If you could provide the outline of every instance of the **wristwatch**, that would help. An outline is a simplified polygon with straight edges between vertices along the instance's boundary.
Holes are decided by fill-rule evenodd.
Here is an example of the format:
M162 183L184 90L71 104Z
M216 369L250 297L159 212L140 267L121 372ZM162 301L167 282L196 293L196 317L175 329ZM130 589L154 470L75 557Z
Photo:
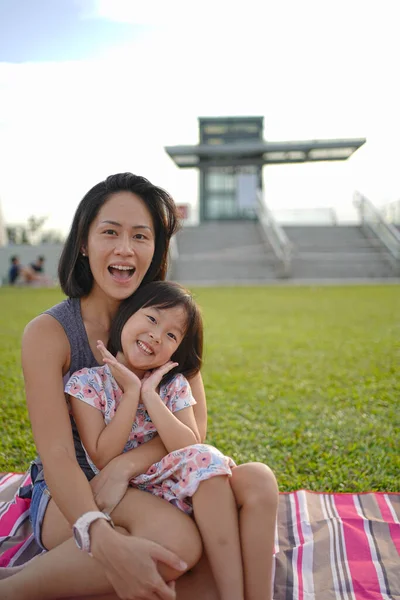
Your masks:
M108 513L99 511L89 511L78 518L72 528L74 539L79 549L88 552L91 556L91 549L90 534L89 530L92 523L99 519L104 519L108 521L113 528L114 526L113 521Z

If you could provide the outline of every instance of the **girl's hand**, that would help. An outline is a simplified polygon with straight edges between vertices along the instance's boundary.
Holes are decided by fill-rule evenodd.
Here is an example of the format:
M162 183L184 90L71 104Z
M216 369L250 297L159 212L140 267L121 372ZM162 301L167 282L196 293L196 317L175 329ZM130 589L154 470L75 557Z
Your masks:
M178 363L171 361L169 361L163 365L155 370L146 372L142 380L141 385L141 400L145 405L146 397L153 394L158 391L157 390L164 375L170 371L178 365Z
M117 458L108 463L90 482L96 504L101 511L106 511L109 515L123 498L127 490L129 483L129 478L124 469L121 469Z
M112 374L123 393L140 390L141 386L141 382L139 378L124 365L117 360L106 348L104 344L101 340L97 340L97 347L102 356L104 363L108 364Z

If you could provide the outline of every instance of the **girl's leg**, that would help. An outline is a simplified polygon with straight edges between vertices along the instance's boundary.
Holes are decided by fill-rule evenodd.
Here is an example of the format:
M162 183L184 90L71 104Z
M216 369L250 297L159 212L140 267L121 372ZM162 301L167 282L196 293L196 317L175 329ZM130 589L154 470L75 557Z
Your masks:
M100 563L78 549L71 537L70 527L52 500L46 512L45 523L43 530L42 541L50 547L55 541L59 544L44 555L39 556L18 573L0 582L0 597L4 600L45 600L57 598L99 596L113 592ZM129 488L126 494L112 514L114 522L128 535L133 535L154 541L176 553L191 567L198 561L201 553L201 544L195 524L189 517L165 501L145 492ZM166 580L174 579L177 574L160 564L160 572ZM46 530L51 524L53 528L52 538Z
M221 600L244 600L243 579L243 573L237 505L227 476L216 476L201 482L192 499L195 520L202 536L205 552L209 560Z
M230 480L231 485L239 510L240 533L244 571L245 591L245 600L272 600L272 573L274 540L278 499L278 487L273 473L267 466L261 463L249 463L233 468Z

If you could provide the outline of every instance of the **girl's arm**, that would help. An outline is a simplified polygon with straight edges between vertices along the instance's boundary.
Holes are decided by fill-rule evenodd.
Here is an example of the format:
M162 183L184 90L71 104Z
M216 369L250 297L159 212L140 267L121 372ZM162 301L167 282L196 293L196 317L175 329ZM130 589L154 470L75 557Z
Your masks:
M155 371L146 375L142 381L141 398L158 433L161 438L168 453L180 448L195 444L200 442L200 436L192 407L188 406L174 413L167 407L159 395L156 390L163 376L178 364L170 361ZM187 386L190 385L184 380Z
M200 372L188 380L193 396L197 403L193 407L195 417L200 437L201 442L205 441L207 430L207 410L206 397L201 373Z
M99 409L77 398L70 395L72 413L76 423L81 441L94 464L101 471L111 460L122 453L129 437L136 414L140 395L140 387L136 386L131 389L125 389L116 412L110 423L106 425L102 414Z
M168 452L164 445L160 436L157 436L145 444L122 454L113 460L106 472L110 472L109 478L125 478L128 480L138 475L146 472L150 466L163 458ZM207 426L207 409L205 392L201 373L197 374L188 380L196 403L193 407L194 414L201 442L203 442L206 436Z
M191 445L196 444L200 442L200 436L198 431L193 409L191 406L174 413L171 412L163 402L158 394L154 392L154 395L148 395L144 401L145 406L148 413L159 434L168 453L181 448Z
M96 477L92 482L92 488L95 494L96 502L101 510L105 510L110 514L124 495L129 480L145 472L155 463L161 460L168 452L158 434L150 441L124 453L113 459ZM207 413L204 389L201 375L199 374L189 380L193 395L197 403L193 407L194 414L202 443L205 437L207 420ZM185 408L174 415L184 417Z

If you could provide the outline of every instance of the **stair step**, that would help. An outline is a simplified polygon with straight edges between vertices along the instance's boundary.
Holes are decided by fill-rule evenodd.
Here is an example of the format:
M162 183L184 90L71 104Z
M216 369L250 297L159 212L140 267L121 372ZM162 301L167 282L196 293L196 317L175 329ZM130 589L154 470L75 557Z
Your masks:
M170 274L171 278L184 282L240 283L269 281L276 280L278 276L279 264L270 246L265 244L259 223L250 221L238 222L214 222L201 224L197 227L185 227L177 236L179 258L175 260ZM288 226L283 228L293 246L292 279L359 279L388 278L396 276L390 261L390 256L377 238L368 238L360 226Z

